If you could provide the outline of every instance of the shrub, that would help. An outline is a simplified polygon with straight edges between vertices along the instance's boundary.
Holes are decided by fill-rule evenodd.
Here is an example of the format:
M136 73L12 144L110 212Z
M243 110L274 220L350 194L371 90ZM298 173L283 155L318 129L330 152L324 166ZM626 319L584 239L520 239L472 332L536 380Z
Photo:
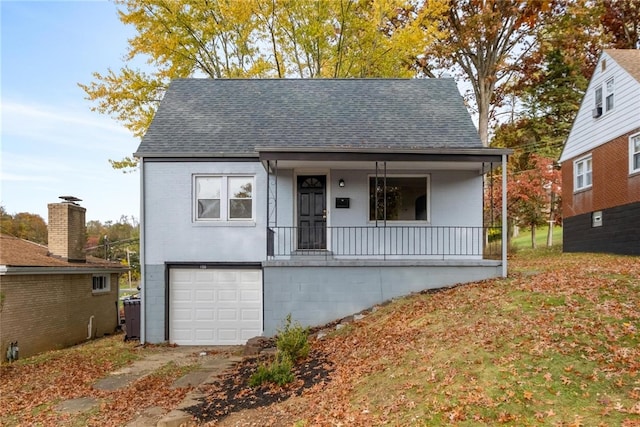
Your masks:
M287 315L283 329L278 330L276 345L278 351L287 355L291 361L295 362L308 356L310 349L308 340L309 330L308 328L304 328L297 322L292 325L291 314Z
M282 386L293 381L295 377L292 371L295 362L308 356L310 349L308 341L308 336L309 332L308 328L304 328L297 322L293 325L290 313L286 318L283 329L278 330L276 342L277 351L274 360L269 364L263 364L259 365L255 373L252 374L249 380L250 387L256 387L268 382Z
M258 367L256 372L252 374L249 380L249 385L252 387L256 387L268 382L274 383L281 386L291 382L295 379L294 375L292 371L293 363L287 355L282 354L277 354L275 358L270 365L263 364Z

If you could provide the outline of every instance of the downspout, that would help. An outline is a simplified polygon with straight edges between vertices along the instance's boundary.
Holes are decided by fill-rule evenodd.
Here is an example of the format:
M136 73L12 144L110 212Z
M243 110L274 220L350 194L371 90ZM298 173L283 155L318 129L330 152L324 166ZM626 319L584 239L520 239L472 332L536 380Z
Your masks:
M146 281L145 274L145 223L145 212L144 208L145 204L144 189L144 159L142 156L139 163L140 171L140 234L139 239L140 255L140 282L139 286L140 294L140 343L143 344L146 342L146 330L145 295L146 297L145 286Z
M502 153L502 277L507 277L507 263L508 237L507 203L507 155Z
M93 314L91 317L90 315L88 326L87 325L88 333L87 340L90 340L92 337L92 331L93 327L92 323L95 316Z

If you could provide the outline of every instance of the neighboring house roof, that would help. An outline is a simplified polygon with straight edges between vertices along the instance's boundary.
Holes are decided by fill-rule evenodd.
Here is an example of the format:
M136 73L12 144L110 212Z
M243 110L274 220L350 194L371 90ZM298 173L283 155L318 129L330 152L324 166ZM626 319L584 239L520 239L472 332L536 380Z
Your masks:
M633 77L640 83L640 50L636 49L606 49L603 51L613 59L622 67Z
M637 102L640 97L640 50L628 49L605 49L600 56L563 149L560 159L561 163L581 156L621 135L640 129L640 117ZM596 89L603 90L601 103L606 101L608 80L614 82L614 108L609 111L601 111L601 115L593 116Z
M482 144L454 80L450 79L178 79L171 83L135 155L139 157L257 157L256 147L309 150L328 149L354 150L371 149L397 150L432 149L483 149Z
M5 274L9 272L28 272L73 273L105 271L114 272L123 272L127 271L127 267L115 262L109 261L91 256L87 256L86 262L69 262L63 259L49 255L48 247L32 242L11 236L2 234L0 237L0 274Z

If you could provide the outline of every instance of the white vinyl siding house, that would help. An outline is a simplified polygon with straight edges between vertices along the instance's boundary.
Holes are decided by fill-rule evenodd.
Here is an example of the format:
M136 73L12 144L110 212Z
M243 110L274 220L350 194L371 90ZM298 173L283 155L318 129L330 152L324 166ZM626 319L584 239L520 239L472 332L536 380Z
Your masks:
M563 182L563 250L567 252L607 252L634 255L640 255L640 229L636 220L640 215L640 115L638 103L640 99L640 51L631 49L606 49L601 54L561 155Z
M560 159L561 163L581 156L593 149L611 140L613 136L623 135L636 129L640 119L638 101L640 97L640 86L635 78L630 75L605 51L602 55L602 60L606 60L607 65L604 72L601 66L596 67L584 98L571 130ZM597 89L606 90L608 80L615 84L615 92L621 96L615 96L614 92L611 93L611 112L616 114L606 114L604 107L602 116L594 117L593 110L597 105ZM608 97L606 91L603 96Z

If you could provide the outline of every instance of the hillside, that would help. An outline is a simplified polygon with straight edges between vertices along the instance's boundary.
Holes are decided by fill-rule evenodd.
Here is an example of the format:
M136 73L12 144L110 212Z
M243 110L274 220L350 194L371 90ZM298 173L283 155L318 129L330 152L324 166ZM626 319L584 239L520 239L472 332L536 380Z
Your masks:
M265 408L243 411L232 415L216 425L340 425L487 425L640 426L640 258L589 254L561 254L557 250L536 252L520 251L511 264L509 279L492 280L404 298L380 308L360 320L313 343L314 349L325 356L334 369L328 382L317 385L300 396Z

